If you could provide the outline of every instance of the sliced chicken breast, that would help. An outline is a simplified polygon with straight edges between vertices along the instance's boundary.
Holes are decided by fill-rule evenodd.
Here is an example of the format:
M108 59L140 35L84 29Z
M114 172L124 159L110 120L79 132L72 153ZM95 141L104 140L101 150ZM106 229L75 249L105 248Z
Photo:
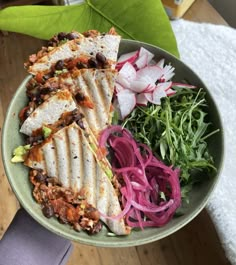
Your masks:
M55 123L61 116L63 113L68 112L73 110L77 107L75 102L72 97L71 93L67 90L60 90L54 95L50 97L45 101L37 108L33 111L29 117L25 120L20 129L20 132L25 134L29 136L31 136L34 131L40 128L44 125L51 124Z
M52 68L56 63L56 62L60 60L73 59L81 57L96 58L96 54L99 52L103 54L106 58L111 68L114 69L115 67L121 37L117 35L109 35L111 34L100 35L93 37L84 37L81 33L78 38L68 41L60 46L54 48L45 55L37 60L34 64L28 67L28 72L34 75L41 73L45 74L50 72Z
M42 169L49 177L57 177L63 186L78 191L82 189L85 191L87 201L99 210L102 214L101 219L109 228L113 232L118 235L125 235L129 233L129 229L126 227L123 219L117 220L112 220L105 217L108 216L115 216L119 214L121 210L117 194L111 182L106 175L97 162L95 157L81 129L76 123L72 123L72 124L58 131L43 143L32 148L29 153L27 160L25 161L25 165L35 169Z
M102 130L110 124L111 110L111 103L114 91L116 72L115 70L107 69L102 70L94 69L84 69L80 70L77 70L72 73L68 73L61 76L51 78L46 82L45 87L55 87L63 89L67 88L75 95L80 94L88 99L91 103L92 107L89 107L78 101L78 104L82 113L84 114L89 126L95 135L96 135Z

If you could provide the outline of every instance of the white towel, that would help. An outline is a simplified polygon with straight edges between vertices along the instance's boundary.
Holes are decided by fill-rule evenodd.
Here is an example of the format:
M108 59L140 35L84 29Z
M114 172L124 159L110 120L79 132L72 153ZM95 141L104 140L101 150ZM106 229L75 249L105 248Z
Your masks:
M213 193L207 206L207 209L214 223L223 246L227 257L232 264L236 265L236 170L236 30L225 26L202 23L196 23L183 20L172 21L172 26L176 36L181 59L193 69L205 83L211 92L219 108L223 122L225 142L225 156L223 169L217 186Z

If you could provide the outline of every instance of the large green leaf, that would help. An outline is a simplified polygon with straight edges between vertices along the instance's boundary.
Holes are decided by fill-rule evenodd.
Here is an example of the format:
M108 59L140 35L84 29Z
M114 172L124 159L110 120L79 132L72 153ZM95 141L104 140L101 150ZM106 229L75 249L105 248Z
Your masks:
M22 33L44 39L48 39L57 32L75 30L82 32L91 29L96 29L105 33L113 25L123 38L134 39L150 43L158 46L177 56L178 56L178 51L175 38L167 16L160 0L86 0L82 4L70 6L26 6L10 7L0 11L0 30L12 31Z

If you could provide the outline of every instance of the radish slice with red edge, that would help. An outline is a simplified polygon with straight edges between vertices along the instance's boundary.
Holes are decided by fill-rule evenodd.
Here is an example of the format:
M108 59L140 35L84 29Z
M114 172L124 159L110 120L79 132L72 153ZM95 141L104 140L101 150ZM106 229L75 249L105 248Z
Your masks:
M139 57L142 57L143 55L147 56L147 64L149 64L154 57L154 54L149 51L146 49L142 47L141 46L139 53Z
M160 78L165 80L163 81L169 81L175 74L174 72L175 68L170 65L166 65L163 69L163 76Z
M156 87L157 86L153 84L152 86L151 84L142 92L145 93L152 93Z
M173 95L177 92L176 91L170 88L167 90L166 91L166 95L169 96Z
M157 86L154 90L152 94L149 93L145 93L145 97L146 97L148 101L154 104L160 105L161 103L161 98L165 97L167 96L165 91L160 87Z
M120 56L117 62L117 64L123 64L127 62L131 63L131 64L137 59L139 55L139 51L132 51L134 52L127 53Z
M129 90L125 89L126 90L123 90L118 93L117 92L117 97L121 114L122 119L123 119L131 113L134 108L136 104L136 98L134 93Z
M130 87L130 82L126 79L124 75L120 74L118 74L116 78L116 83L120 85L121 87L125 88L125 89Z
M172 83L171 81L169 82L158 83L157 87L160 89L160 88L165 91L169 89L170 87L171 89Z
M128 62L126 62L123 66L119 72L120 73L118 74L123 76L129 81L135 80L136 76L136 70L132 64Z
M148 65L148 54L142 54L144 55L140 56L139 57L135 62L135 66L139 69L143 68Z
M128 62L126 62L120 70L117 76L116 81L117 82L123 86L125 88L129 88L130 86L130 82L134 80L135 80L136 76L136 71L133 65Z
M196 88L196 86L183 83L173 83L172 86L174 86L182 88Z
M163 69L155 65L156 66L148 66L137 71L137 75L136 78L140 80L140 79L143 80L147 79L151 82L149 83L155 83L163 74Z
M135 80L131 82L130 87L131 90L137 93L140 93L146 90L150 85L150 83L146 80Z
M142 106L147 106L148 101L144 93L142 93L137 95L136 96L136 104Z

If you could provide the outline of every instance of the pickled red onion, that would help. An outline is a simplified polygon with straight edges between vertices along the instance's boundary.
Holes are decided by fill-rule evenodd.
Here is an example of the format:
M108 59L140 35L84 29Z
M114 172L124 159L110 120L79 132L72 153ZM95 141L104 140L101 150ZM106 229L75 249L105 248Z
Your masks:
M121 126L116 125L109 127L102 132L100 137L99 144L99 148L107 148L108 145L112 152L112 168L121 186L120 191L121 196L120 200L123 208L122 212L116 216L106 216L101 213L102 216L108 219L115 220L125 218L126 223L131 227L138 227L142 229L145 227L159 227L164 225L171 220L176 210L181 205L181 196L179 178L179 170L166 165L161 161L154 157L150 149L144 144L137 144L128 130L122 128ZM165 201L160 195L161 193L165 194Z

